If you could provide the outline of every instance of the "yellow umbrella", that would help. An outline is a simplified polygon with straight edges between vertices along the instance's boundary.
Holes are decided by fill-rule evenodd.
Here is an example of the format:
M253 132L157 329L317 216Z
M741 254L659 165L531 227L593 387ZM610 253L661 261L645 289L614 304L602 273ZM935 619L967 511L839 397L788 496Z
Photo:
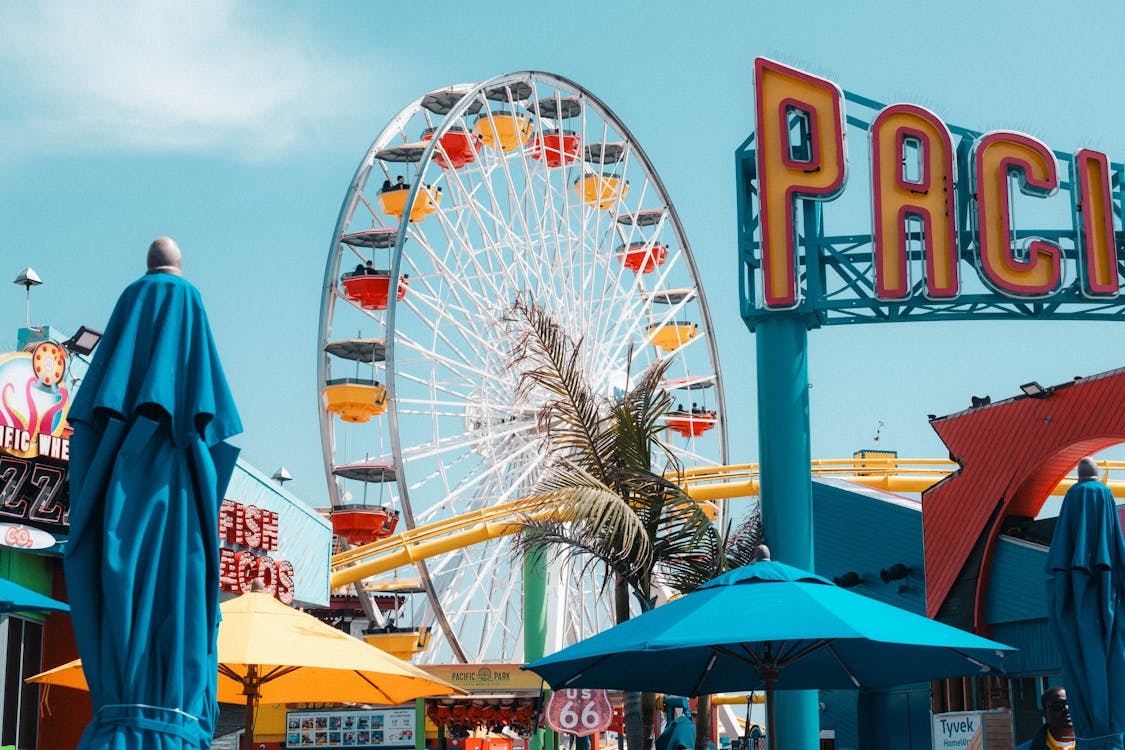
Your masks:
M252 733L254 709L258 703L319 702L351 702L397 704L424 696L462 694L461 690L412 665L325 624L315 618L282 604L266 593L249 593L222 604L218 641L218 701L229 703L247 703L247 732ZM80 659L28 678L31 682L87 689Z

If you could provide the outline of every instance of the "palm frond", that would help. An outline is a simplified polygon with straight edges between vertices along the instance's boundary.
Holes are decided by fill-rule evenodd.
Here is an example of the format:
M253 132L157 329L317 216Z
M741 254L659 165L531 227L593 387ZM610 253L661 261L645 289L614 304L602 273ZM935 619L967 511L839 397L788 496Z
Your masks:
M596 475L604 476L613 439L608 429L608 405L606 399L593 391L586 379L582 365L581 342L573 342L563 328L540 306L519 296L509 311L507 322L518 326L522 331L514 348L509 367L524 366L517 388L523 397L533 388L541 388L548 396L538 415L539 428L550 442L553 449L587 467Z
M665 360L654 363L643 372L634 387L614 405L613 412L617 460L620 464L641 468L657 466L677 473L680 469L680 464L673 451L661 438L667 428L664 417L672 406L674 399L664 386L664 379L669 362Z
M645 526L626 499L595 477L567 459L561 459L538 484L536 494L527 500L538 507L546 505L555 508L554 512L545 518L542 514L520 516L516 522L527 530L517 542L517 548L526 549L565 544L596 555L608 563L613 570L631 580L652 566L652 545Z
M704 540L697 555L690 552L667 558L667 562L658 569L657 576L660 582L682 593L687 593L724 572L756 561L758 546L763 543L764 537L759 511L755 510L732 530L729 524L721 535L715 528L715 534Z
M572 533L573 527L560 521L532 521L521 534L514 539L513 550L516 555L531 554L545 554L550 560L559 557L579 561L578 572L581 577L596 576L598 565L605 565L608 574L603 582L603 588L618 576L629 582L635 579L642 571L635 562L621 555L619 551L606 545L602 540L588 538Z
M726 560L726 568L731 569L752 563L758 560L757 554L759 546L765 543L765 535L761 520L760 507L756 505L750 515L726 535L726 541L724 545L724 553Z

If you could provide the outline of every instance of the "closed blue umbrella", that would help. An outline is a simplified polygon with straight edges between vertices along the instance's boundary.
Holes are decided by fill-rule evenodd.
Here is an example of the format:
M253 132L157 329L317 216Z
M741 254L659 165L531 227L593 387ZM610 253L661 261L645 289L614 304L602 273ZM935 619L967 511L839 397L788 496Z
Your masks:
M997 671L1004 651L1012 648L845 590L817 575L767 559L723 574L691 593L524 667L542 676L552 688L585 687L658 692L689 696L766 689L768 710L773 689L879 688L940 678Z
M4 578L0 578L0 613L40 611L69 611L69 606L65 603L55 600Z
M179 275L179 249L170 238L159 238L149 250L149 273L128 287L118 301L95 356L71 408L71 493L70 532L64 563L76 642L86 671L95 714L78 748L181 750L210 747L216 714L218 595L218 510L239 451L223 442L242 428L225 380L198 290Z
M1122 750L1125 746L1125 546L1114 497L1110 489L1097 480L1097 467L1091 459L1083 459L1079 466L1079 480L1065 495L1048 554L1048 623L1062 663L1063 681L1076 736L1082 750Z

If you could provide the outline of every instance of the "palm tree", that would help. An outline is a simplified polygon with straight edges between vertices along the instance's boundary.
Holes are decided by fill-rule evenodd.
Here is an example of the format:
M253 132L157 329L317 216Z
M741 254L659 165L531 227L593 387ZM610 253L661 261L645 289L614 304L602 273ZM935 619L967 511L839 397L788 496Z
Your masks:
M762 537L756 515L734 531L717 529L704 508L689 496L678 481L683 469L669 446L660 439L673 399L662 385L668 362L657 362L643 372L629 391L613 399L594 390L584 375L582 347L536 303L517 298L507 320L521 331L510 364L522 370L521 389L540 389L545 397L538 424L554 460L538 487L538 498L552 502L560 512L548 518L527 516L520 522L526 527L516 546L527 555L550 550L581 558L584 574L605 567L607 585L613 585L617 623L630 619L630 595L641 612L654 607L657 591L689 591L731 566L749 562ZM626 694L625 726L629 750L645 750L651 741L654 694ZM706 731L696 731L705 747Z

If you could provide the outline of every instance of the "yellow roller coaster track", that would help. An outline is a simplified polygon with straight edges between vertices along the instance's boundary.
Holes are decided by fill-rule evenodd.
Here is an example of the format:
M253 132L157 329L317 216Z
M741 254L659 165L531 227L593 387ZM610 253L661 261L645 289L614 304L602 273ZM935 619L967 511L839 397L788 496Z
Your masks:
M331 586L335 589L412 564L420 560L519 532L521 518L547 518L556 512L552 504L521 499L430 524L334 555L331 560ZM864 486L899 493L921 493L959 468L955 462L937 459L857 458L813 461L811 466L813 477L842 479ZM694 500L707 502L758 495L758 464L741 464L688 470L682 476L683 486ZM1118 498L1125 497L1125 480L1110 479L1111 472L1119 475L1125 471L1125 462L1099 461L1103 478ZM1060 496L1077 481L1068 476L1051 492Z

